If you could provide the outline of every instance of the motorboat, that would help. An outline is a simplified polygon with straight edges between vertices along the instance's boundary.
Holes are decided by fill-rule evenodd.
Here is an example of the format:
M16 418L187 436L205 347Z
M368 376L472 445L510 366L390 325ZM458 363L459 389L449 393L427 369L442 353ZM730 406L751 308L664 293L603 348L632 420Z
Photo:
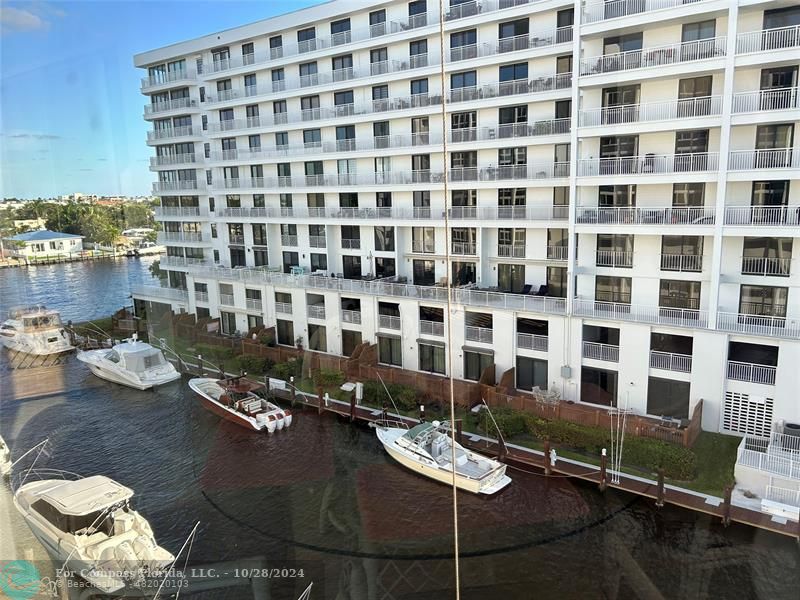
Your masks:
M507 465L465 449L451 438L450 431L441 427L440 422L434 421L432 423L424 422L410 428L394 427L387 423L374 425L376 429L378 438L390 456L409 469L440 482L451 485L453 480L453 454L455 454L455 483L458 488L469 492L489 495L497 492L507 486L512 480L505 473Z
M109 348L77 352L77 359L86 364L93 373L99 377L120 384L142 390L165 384L180 378L180 374L170 362L166 360L162 351L142 341L134 334L131 338Z
M273 432L290 426L292 422L292 415L290 411L281 408L268 400L270 396L265 385L239 376L228 379L216 380L212 378L194 378L189 381L189 386L200 398L205 407L219 416L251 430Z
M43 356L67 352L73 349L68 335L62 324L59 313L54 310L49 310L43 305L12 308L9 312L9 318L0 325L0 341L7 349L32 355Z
M130 501L134 494L132 490L107 477L98 475L84 478L60 471L46 470L38 473L49 477L56 474L76 479L43 479L22 484L14 493L14 503L35 536L53 558L70 572L78 574L90 584L106 594L116 593L149 578L157 578L159 573L173 564L175 557L167 550L157 545L150 524L143 516L131 508Z
M153 242L143 241L137 247L133 249L134 256L140 256L157 255L162 254L166 252L166 247L162 245L158 245Z
M12 465L10 449L1 435L0 438L0 476L5 477L10 476Z

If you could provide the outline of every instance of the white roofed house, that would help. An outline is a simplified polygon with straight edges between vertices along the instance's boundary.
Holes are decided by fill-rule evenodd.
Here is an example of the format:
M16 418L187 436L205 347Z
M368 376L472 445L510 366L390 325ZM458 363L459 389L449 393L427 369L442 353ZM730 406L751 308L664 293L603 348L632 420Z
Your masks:
M39 230L15 235L5 239L5 244L7 251L10 247L11 252L18 257L35 259L49 257L73 257L83 251L83 236L45 230Z

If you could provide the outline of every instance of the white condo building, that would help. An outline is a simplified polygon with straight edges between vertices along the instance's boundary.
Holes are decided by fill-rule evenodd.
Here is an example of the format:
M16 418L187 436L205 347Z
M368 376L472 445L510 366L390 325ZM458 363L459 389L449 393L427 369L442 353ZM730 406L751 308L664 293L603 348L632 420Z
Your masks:
M800 65L800 5L791 0L448 1L441 44L439 2L339 0L139 54L134 63L142 69L156 196L169 287L137 287L134 299L220 319L224 334L276 326L277 343L346 356L363 340L378 344L380 363L445 375L450 350L454 378L474 380L493 363L497 378L514 367L517 389L550 388L571 402L626 406L638 414L687 419L702 398L705 430L767 437L800 419L800 176L798 73ZM446 315L447 281L453 286L454 312Z

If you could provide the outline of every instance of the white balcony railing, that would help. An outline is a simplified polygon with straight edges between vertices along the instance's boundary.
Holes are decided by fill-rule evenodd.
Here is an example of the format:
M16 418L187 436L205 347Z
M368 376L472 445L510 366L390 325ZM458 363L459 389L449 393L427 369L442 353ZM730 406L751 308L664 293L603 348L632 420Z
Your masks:
M275 309L276 313L292 315L292 304L285 302L275 302Z
M314 305L307 305L307 317L322 320L326 319L326 312L324 304L318 304Z
M619 268L631 268L633 265L633 251L611 250L596 250L596 266Z
M740 113L744 113L779 110L785 110L796 109L800 107L798 100L798 87L788 87L779 89L769 89L735 93L733 99L732 112L736 114Z
M449 63L506 53L530 49L547 47L559 44L572 42L572 26L566 26L554 30L534 32L524 35L501 38L495 43L472 44L450 48L447 58Z
M523 333L517 333L517 347L520 349L524 349L547 352L549 345L548 336L542 335Z
M800 205L793 206L730 206L725 208L725 224L740 226L744 225L751 226L771 226L794 225L800 224Z
M283 246L298 246L298 235L281 234L281 242Z
M526 253L526 249L524 245L514 244L499 244L497 248L498 256L504 258L508 257L515 258L525 258Z
M586 3L583 8L583 23L587 24L616 18L660 10L682 7L702 0L610 0L610 1Z
M392 315L379 314L379 322L378 324L380 328L390 329L395 330L401 330L401 317Z
M578 176L634 175L641 175L675 173L717 171L719 162L719 155L715 152L702 152L698 153L684 153L664 155L649 154L627 157L578 159Z
M176 207L172 206L159 206L154 209L155 216L160 217L191 217L208 216L208 211L197 206Z
M629 321L660 325L667 325L692 328L708 328L708 312L703 310L664 307L649 305L638 305L619 302L596 301L578 298L573 302L574 314L580 316L621 321Z
M800 486L796 489L788 488L772 485L767 485L764 497L767 500L795 507L800 507Z
M141 79L141 86L142 90L169 84L186 81L192 81L196 79L196 73L192 71L182 69L180 70L159 73L158 75L152 75Z
M764 365L729 360L727 364L727 378L733 380L769 385L775 385L776 367Z
M160 258L160 267L182 267L200 265L209 265L207 259L203 258L172 256L167 255Z
M800 337L800 320L776 316L767 316L727 312L718 312L717 319L717 329L724 331L757 335L780 338L796 339Z
M486 84L482 86L456 88L450 89L449 101L453 103L483 100L520 94L542 93L560 89L570 88L572 84L572 73L559 73L531 80L523 79Z
M774 149L737 150L730 152L728 168L731 171L788 168L800 168L800 151L797 151L792 148L780 148Z
M181 153L181 154L158 156L150 157L150 163L151 167L165 166L184 165L194 164L198 162L202 162L202 157L199 157L193 153Z
M546 256L548 260L552 260L563 261L568 260L568 247L560 245L553 246L549 245L546 251Z
M612 362L619 362L619 346L615 345L583 341L582 354L583 358Z
M465 337L466 341L476 342L489 344L493 343L493 329L489 328L472 326L465 326Z
M692 366L692 356L688 355L666 352L650 350L650 368L686 373L690 373Z
M448 21L471 17L480 14L522 6L539 1L540 0L472 0L470 1L451 4L447 9L445 13L445 20Z
M200 302L207 303L209 302L209 297L208 292L198 291L200 290L195 290L194 294L196 302Z
M740 33L737 35L736 54L741 54L757 52L773 52L777 50L800 47L800 25L795 25L784 27Z
M581 59L580 66L580 76L586 76L677 64L707 59L724 57L726 50L726 37L713 38L665 45Z
M205 189L205 183L195 180L185 180L181 181L169 181L153 182L153 193L170 192L177 192L187 190L192 190Z
M219 301L221 305L230 306L235 306L235 300L233 294L227 294L219 293Z
M578 224L590 223L595 224L628 225L666 225L670 224L679 225L713 225L715 217L715 209L711 207L604 207L588 206L586 207L577 207L576 219Z
M199 127L191 126L181 126L177 127L171 127L160 129L155 129L147 132L147 137L148 141L160 140L193 136L198 136L202 135L201 129Z
M150 115L175 110L179 110L191 108L196 108L198 104L197 100L190 98L180 98L161 102L153 103L145 105L144 110L144 115Z
M691 272L701 272L703 264L703 255L673 254L661 254L661 270L666 271Z
M753 468L768 473L795 480L800 479L800 454L792 452L779 453L761 450L762 444L766 439L745 437L741 442L737 451L737 464ZM747 446L754 446L760 449L755 449Z
M249 310L258 311L262 311L263 307L262 300L253 298L246 298L246 308Z
M156 286L140 285L134 285L130 287L132 295L137 296L154 297L163 300L168 300L188 303L188 292L182 289Z
M742 259L742 275L749 275L787 277L790 275L791 265L792 258L788 257L760 257L744 256Z
M326 236L312 235L309 238L309 243L310 247L315 248L326 248Z
M476 242L461 242L453 241L451 244L451 250L452 254L457 255L476 255Z
M157 232L157 243L174 242L202 242L203 238L201 232L178 232L167 231L165 232Z
M722 96L704 96L656 102L615 106L588 109L580 111L580 127L591 127L644 122L673 121L686 118L716 116L722 114Z
M444 337L444 323L442 322L424 320L420 320L419 323L420 335L427 335L439 337Z
M361 324L362 320L361 313L360 311L352 310L346 310L342 309L341 312L341 319L343 323L354 324Z

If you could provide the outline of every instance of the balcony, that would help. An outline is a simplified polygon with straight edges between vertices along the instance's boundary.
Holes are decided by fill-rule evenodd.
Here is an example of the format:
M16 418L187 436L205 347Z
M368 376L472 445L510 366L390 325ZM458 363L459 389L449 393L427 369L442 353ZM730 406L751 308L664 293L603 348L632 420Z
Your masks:
M472 87L455 88L450 90L449 102L453 103L484 100L520 94L542 93L562 89L569 89L572 84L572 73L561 73L540 77L534 80L521 79L501 82Z
M341 248L349 250L356 250L361 248L361 240L357 238L351 239L343 238L341 241Z
M183 153L179 154L150 157L150 167L182 165L187 165L194 164L198 162L202 162L202 158L198 158L194 153Z
M209 301L209 297L208 292L205 292L196 290L194 293L195 301L199 302L208 303Z
M401 330L401 317L392 315L379 314L379 320L378 324L379 328L397 330Z
M326 236L311 235L309 238L309 243L310 247L315 248L326 248Z
M746 92L741 92L734 94L733 99L732 112L736 114L768 111L796 109L800 107L798 100L798 87L787 87L789 88L776 89L758 90Z
M412 253L420 253L431 254L435 253L435 243L432 241L416 239L412 239Z
M191 126L182 126L178 127L168 127L168 128L152 130L147 132L147 138L148 142L175 138L190 137L198 137L202 135L202 133L199 127Z
M637 175L645 175L716 171L718 169L719 155L715 152L702 152L700 153L684 153L664 155L658 155L651 153L640 156L591 159L578 159L578 176Z
M796 206L749 206L725 207L725 224L739 226L771 226L794 225L800 224L800 205Z
M476 242L463 242L453 241L451 245L451 253L454 255L476 255Z
M523 349L547 352L549 347L548 336L524 333L517 333L517 345L518 349Z
M795 339L800 338L800 320L777 316L770 316L728 312L719 312L717 318L717 329L723 331L789 339Z
M741 271L743 275L769 276L786 277L790 277L791 258L771 257L752 257L744 256L742 259L742 267Z
M567 135L570 131L570 118L543 120L526 123L501 124L495 127L450 129L448 140L453 143L457 143L514 138L553 135ZM441 143L432 139L430 143ZM389 147L388 143L385 147Z
M421 335L426 335L440 337L444 337L444 323L440 322L424 320L419 320L419 330Z
M797 437L779 433L773 433L771 439L747 436L743 437L738 447L736 464L756 469L768 474L796 480L800 479L800 450Z
M776 367L751 363L732 361L729 360L727 364L727 378L733 380L768 385L775 385Z
M524 245L500 244L497 246L498 257L507 258L505 257L524 259L526 254L526 249Z
M275 309L276 313L282 314L286 314L291 315L292 313L292 304L284 302L275 302Z
M703 260L703 255L673 254L661 254L661 265L660 267L662 271L691 272L702 272Z
M589 109L580 111L580 127L594 127L632 123L667 121L671 122L686 118L718 116L722 114L722 96L706 96L648 103L614 106Z
M281 237L281 244L284 246L298 246L298 235L282 234Z
M308 305L307 308L307 317L325 321L326 313L324 304Z
M737 55L758 52L773 52L777 50L795 48L800 47L800 25L796 25L786 27L754 31L741 33L737 35L736 51Z
M580 76L589 76L644 68L659 67L708 59L725 57L726 48L726 37L718 37L709 39L678 43L623 52L581 59L580 66Z
M157 232L157 242L162 244L172 242L203 242L202 234L199 232L178 232L166 231L166 232Z
M190 98L180 98L163 102L147 104L144 108L144 113L146 117L151 115L174 110L180 110L184 109L197 108L198 104L197 100Z
M187 190L197 190L206 188L203 183L196 180L182 180L184 181L156 182L153 183L153 193L156 194L166 192L179 192Z
M205 258L200 258L177 256L171 256L167 255L160 258L160 267L181 267L201 265L210 265Z
M593 342L584 341L582 347L582 356L587 359L611 362L619 362L619 346Z
M162 301L167 300L186 303L188 300L188 292L182 289L166 287L142 285L132 285L131 292L134 297L146 297L155 298Z
M596 266L616 268L632 268L633 256L633 251L608 250L596 250Z
M715 218L715 207L626 207L577 207L576 219L578 224L640 225L666 224L683 225L713 225Z
M583 23L588 24L626 16L667 9L682 7L702 0L611 0L612 1L586 3L583 9Z
M235 306L234 294L227 294L219 293L219 304L232 307Z
M493 344L493 330L490 328L471 326L465 326L465 340L468 341L489 344Z
M547 247L546 256L547 260L564 261L568 260L569 248L561 245L553 246L548 245Z
M663 325L693 328L708 328L708 313L704 310L662 307L649 305L637 305L618 302L600 301L578 298L573 302L573 311L575 315L593 318L646 323L656 325Z
M231 234L233 235L229 235L229 244L234 245L243 245L245 240L244 239L244 235L242 234Z
M800 168L800 153L791 148L738 150L730 152L728 168L731 171L771 169Z
M531 49L548 47L571 42L573 30L572 26L566 26L554 30L535 32L525 35L502 38L495 43L473 44L451 48L447 58L450 63L513 52Z
M449 21L456 20L490 12L512 8L536 2L538 0L474 0L449 6L445 14L445 21Z
M692 365L692 356L688 355L666 352L650 350L650 368L669 371L685 373L691 373Z
M181 82L188 82L196 80L196 73L186 70L177 70L146 77L141 79L141 88L143 92L148 89Z
M162 206L157 206L154 210L155 217L198 217L202 216L204 217L208 216L208 212L204 209L202 209L198 206L194 207L190 206L186 207Z
M361 312L354 310L346 310L342 309L341 312L341 319L342 323L345 323L359 325L362 323Z

